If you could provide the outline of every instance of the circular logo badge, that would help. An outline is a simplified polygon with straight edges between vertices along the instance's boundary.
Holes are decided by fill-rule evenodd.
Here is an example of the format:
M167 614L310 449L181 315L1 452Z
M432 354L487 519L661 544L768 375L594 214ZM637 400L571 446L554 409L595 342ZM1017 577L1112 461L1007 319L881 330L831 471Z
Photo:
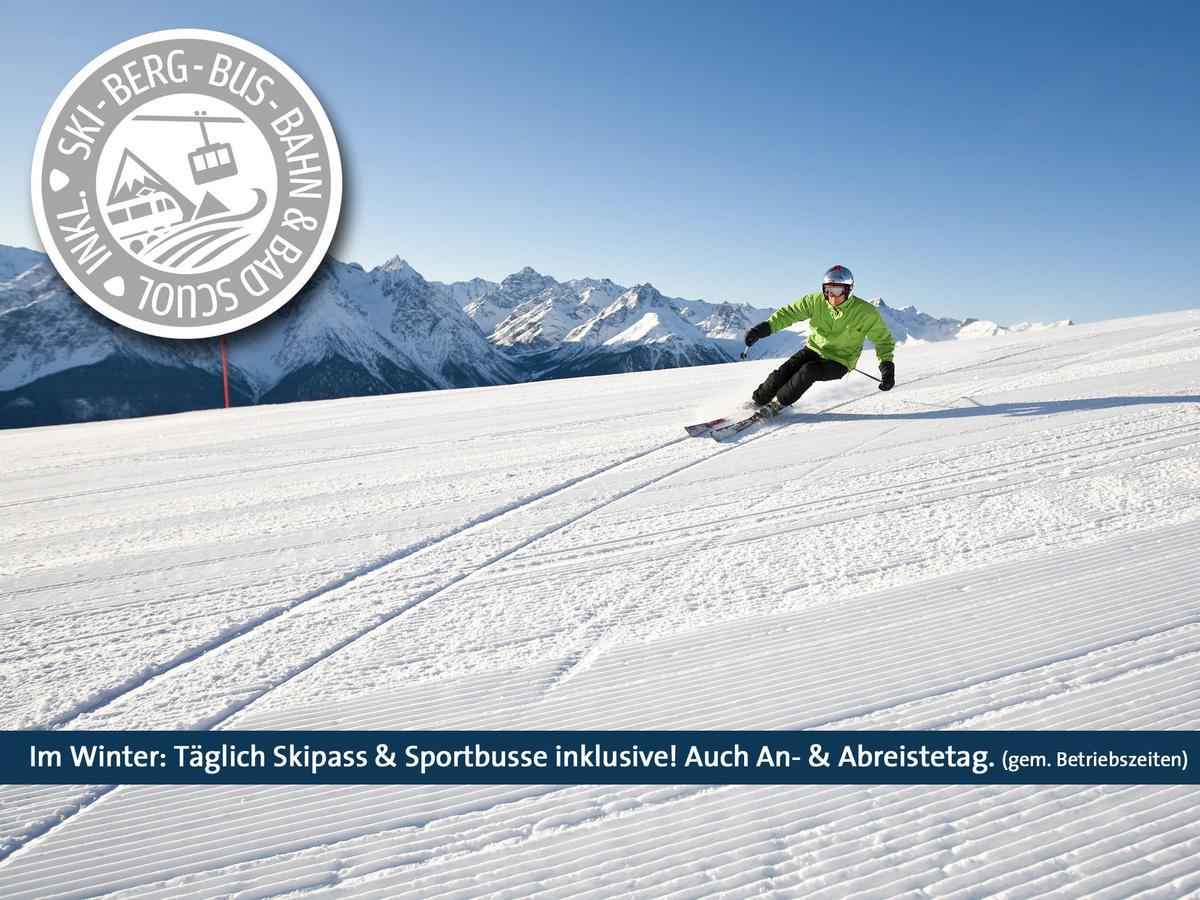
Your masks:
M229 333L259 321L283 305L304 286L326 254L338 221L342 188L340 158L331 125L313 92L285 63L253 43L219 32L186 29L148 33L111 49L87 65L60 94L41 128L32 168L33 209L41 240L59 273L81 298L107 318L143 333L172 338L200 338Z

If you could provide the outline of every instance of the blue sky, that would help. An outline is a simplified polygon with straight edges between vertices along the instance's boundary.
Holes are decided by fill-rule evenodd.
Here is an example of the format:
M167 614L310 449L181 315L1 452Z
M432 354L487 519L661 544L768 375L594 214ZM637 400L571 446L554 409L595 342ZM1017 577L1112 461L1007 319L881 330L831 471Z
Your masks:
M242 3L32 4L6 11L6 52L0 61L7 119L0 155L0 242L38 247L29 207L28 170L37 129L57 94L78 69L107 48L138 33L172 27L212 28L244 36L286 59L320 96L337 130L347 177L347 196L334 254L371 267L398 253L430 279L499 278L528 264L554 277L606 276L626 285L648 280L670 295L777 306L817 287L824 268L840 262L855 271L859 293L938 314L1011 322L1070 318L1081 321L1200 306L1200 2L881 2L811 3L590 2Z

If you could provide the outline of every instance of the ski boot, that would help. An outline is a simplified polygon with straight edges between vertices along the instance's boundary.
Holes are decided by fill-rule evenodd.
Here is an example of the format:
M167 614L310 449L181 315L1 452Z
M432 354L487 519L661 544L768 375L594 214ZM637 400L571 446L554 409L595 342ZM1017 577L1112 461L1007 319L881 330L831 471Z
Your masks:
M782 404L776 399L772 399L767 403L758 407L758 412L763 420L775 418L783 409Z

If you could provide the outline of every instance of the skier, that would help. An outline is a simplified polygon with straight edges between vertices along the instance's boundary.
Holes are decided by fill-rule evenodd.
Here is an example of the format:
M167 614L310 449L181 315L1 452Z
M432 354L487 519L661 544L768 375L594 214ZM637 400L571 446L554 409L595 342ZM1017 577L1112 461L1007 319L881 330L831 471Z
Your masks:
M816 381L839 380L855 367L863 348L864 337L874 342L881 377L878 389L886 391L895 386L895 370L893 361L894 339L877 309L852 293L854 281L850 270L839 264L825 271L821 293L812 293L778 310L767 320L749 329L744 338L747 348L755 342L799 321L810 320L812 330L805 347L782 364L753 392L752 401L764 419L772 417L801 397Z

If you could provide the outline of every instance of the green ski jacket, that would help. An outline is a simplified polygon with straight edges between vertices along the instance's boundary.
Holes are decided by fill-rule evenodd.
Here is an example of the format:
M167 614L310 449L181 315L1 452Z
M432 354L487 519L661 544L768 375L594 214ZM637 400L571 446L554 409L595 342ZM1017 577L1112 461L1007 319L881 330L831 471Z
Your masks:
M829 304L822 293L812 293L778 310L767 320L773 333L801 321L809 320L812 327L806 345L825 358L842 364L849 370L854 370L863 348L864 338L869 338L875 346L876 356L880 362L892 360L895 341L876 307L853 294L836 309Z

